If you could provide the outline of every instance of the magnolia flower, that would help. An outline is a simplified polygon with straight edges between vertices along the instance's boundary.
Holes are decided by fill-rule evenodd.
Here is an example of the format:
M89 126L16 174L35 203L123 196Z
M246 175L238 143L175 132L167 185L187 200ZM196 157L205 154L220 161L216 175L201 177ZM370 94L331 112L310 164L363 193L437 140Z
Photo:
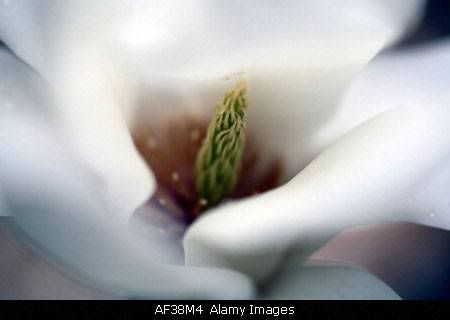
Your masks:
M437 45L425 50L382 54L361 71L380 50L393 43L417 21L422 1L344 1L337 6L333 1L293 1L285 3L220 2L96 1L35 2L24 0L0 3L0 38L11 51L3 49L0 56L1 81L0 154L0 205L13 217L10 226L83 283L121 296L223 298L398 298L394 291L370 273L356 267L306 260L311 253L345 228L377 222L407 221L449 229L449 204L443 193L449 183L449 96L445 87L448 73L450 44ZM258 164L278 159L283 169L279 187L247 198L229 201L207 211L189 225L152 200L162 171L145 163L145 148L161 147L167 140L145 135L147 146L140 149L135 136L145 127L164 137L165 125L176 119L180 132L187 119L206 119L226 91L243 79L249 85L248 133L258 147Z

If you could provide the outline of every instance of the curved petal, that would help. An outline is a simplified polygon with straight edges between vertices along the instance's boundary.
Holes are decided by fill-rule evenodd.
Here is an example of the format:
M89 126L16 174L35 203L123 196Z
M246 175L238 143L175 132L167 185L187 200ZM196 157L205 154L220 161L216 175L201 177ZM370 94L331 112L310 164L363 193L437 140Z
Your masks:
M222 4L200 1L183 4L172 2L69 1L62 4L47 1L38 8L33 2L22 0L12 5L5 2L0 11L5 25L0 35L6 43L48 78L61 96L57 111L69 131L68 135L88 163L107 179L107 194L111 194L112 206L123 212L129 211L148 196L146 189L150 178L136 154L119 109L133 109L138 92L148 92L149 101L156 101L150 89L139 84L140 79L149 77L152 84L161 81L160 77L181 78L183 82L214 79L236 73L244 73L252 88L251 99L256 107L251 108L254 121L249 125L255 134L263 137L267 148L286 158L287 176L291 176L307 163L317 150L306 142L312 140L312 128L322 125L333 113L333 107L350 78L382 47L400 35L413 18L420 1L408 5L408 10L400 11L399 19L388 19L392 4L384 1L374 5L364 1L347 11L329 1L290 2L281 6L271 3L257 5L232 1ZM296 144L289 157L285 154L286 146ZM173 92L179 90L176 84L168 87ZM276 130L282 122L284 130ZM206 97L201 95L202 100L211 101ZM137 186L130 191L129 186Z
M250 2L230 1L219 3L200 0L181 3L174 1L133 1L134 12L122 27L121 39L129 53L133 53L146 61L136 61L137 64L145 63L152 72L159 71L167 75L189 79L212 79L264 66L267 62L284 65L287 56L294 57L298 60L314 59L311 54L327 55L340 54L342 50L348 52L343 46L353 44L353 51L361 49L354 46L358 40L366 40L358 43L360 47L373 45L378 42L384 44L397 38L417 20L423 0L415 0L405 5L398 1L345 1L338 6L330 0L314 1L287 1L282 4L268 2L256 5ZM374 38L370 40L364 38L370 34Z
M180 297L245 298L251 296L253 287L246 277L238 273L225 270L189 268L169 265L173 260L171 248L162 249L165 240L160 239L152 245L142 242L128 227L113 217L107 196L105 199L103 180L80 159L68 143L59 127L47 119L35 115L53 102L46 99L33 99L44 91L41 78L35 75L29 68L7 53L0 52L1 71L11 71L10 76L3 79L0 85L1 91L0 106L2 110L0 118L0 168L1 198L13 220L12 226L20 238L27 238L42 253L70 271L70 275L91 286L97 286L123 296L166 297Z
M0 70L3 76L0 85L0 119L16 114L27 114L36 118L42 121L47 121L49 125L55 125L55 119L51 111L52 106L50 102L49 86L39 75L25 64L19 60L8 50L0 45Z
M354 16L355 19L370 22L388 30L391 36L391 41L398 40L399 37L415 28L422 15L422 10L426 2L422 0L416 0L405 3L400 0L365 0L356 2L349 0L339 1L339 9L348 14Z
M284 250L290 246L299 244L308 253L341 230L351 226L383 221L426 221L431 224L440 222L440 227L447 227L448 213L446 202L438 199L448 187L447 169L450 152L450 132L447 125L450 119L449 94L444 90L446 77L436 79L427 66L427 59L418 56L413 60L414 70L419 70L422 63L424 73L405 73L400 84L394 83L392 102L386 94L381 100L379 93L372 96L374 104L383 99L392 108L373 117L349 132L321 154L291 181L278 189L256 197L220 207L206 215L191 227L184 240L188 264L225 266L246 272L257 278L269 273ZM373 82L367 81L363 95L371 96L377 84L375 77ZM424 203L441 208L431 216L419 208ZM438 59L437 65L444 68L449 65L440 63L448 60L438 54L443 60ZM360 105L360 100L347 100L346 104L356 103L355 109ZM426 192L425 201L420 201L416 195ZM401 91L402 86L411 86L412 90ZM405 60L404 69L409 68L411 61ZM397 63L401 65L403 60L397 59ZM252 266L261 266L255 270Z
M64 61L64 71L57 71L57 80L63 85L54 87L58 109L54 110L65 135L66 143L70 144L86 166L98 174L104 184L103 196L107 199L113 216L125 220L129 219L134 210L148 199L154 190L155 182L153 175L136 150L126 123L120 111L120 106L128 97L129 87L123 84L125 80L117 78L112 70L108 60L101 57L101 51L91 50L86 44L84 53L79 49L74 49L74 53Z
M54 299L52 300L67 299L73 300L82 299L104 299L111 298L111 295L107 295L91 290L72 281L55 267L28 250L24 250L24 247L19 244L8 230L8 221L13 219L2 218L0 222L0 262L0 295L1 299L30 299L34 300L39 299Z
M79 0L54 1L50 0L44 0L37 2L30 0L19 0L11 1L7 0L0 3L0 38L14 53L44 76L51 76L53 63L62 56L61 48L56 40L62 36L72 40L79 37L86 31L86 26L99 29L103 27L94 18L96 13L103 12L103 17L109 16L112 21L117 20L126 11L127 5L123 1L117 0L108 1L102 0L93 1ZM89 10L92 15L86 15Z
M48 0L37 8L33 1L22 0L12 5L4 5L0 18L6 26L0 35L22 57L45 74L50 72L53 60L60 60L72 54L73 44L83 47L93 41L110 47L101 55L121 57L127 61L126 68L132 77L149 77L151 82L159 82L158 74L187 81L200 81L225 77L249 79L253 104L251 128L259 135L263 135L267 146L284 155L285 146L297 142L299 152L293 157L286 157L289 177L311 160L311 155L318 152L308 141L314 140L314 129L323 125L334 114L334 107L343 89L354 74L384 46L396 39L416 21L423 1L419 0L411 1L406 5L399 1L346 1L338 5L328 0L277 3L254 4L237 1L218 3L195 1L185 3L166 1L131 1L126 4L116 1L66 1L63 6ZM272 123L283 124L284 130L279 130ZM40 66L42 59L48 60L45 68ZM175 91L179 89L176 85L170 90ZM132 108L132 103L125 108Z
M274 34L279 36L281 32L296 32L296 25L303 19L311 20L315 13L331 11L344 16L355 23L370 25L375 29L382 29L390 41L396 39L416 21L423 0L409 1L407 5L400 1L360 1L356 2L344 1L337 6L330 0L297 2L293 1L283 4L267 3L256 6L252 3L232 2L221 4L202 1L191 1L184 3L173 1L148 1L136 0L124 2L118 1L75 1L69 0L62 3L44 0L38 4L31 0L18 0L0 2L0 38L21 57L40 71L52 63L52 59L56 57L54 37L61 33L66 33L65 26L70 23L80 33L85 30L83 24L98 30L98 21L103 19L105 24L114 24L127 16L133 21L125 28L150 26L154 29L161 27L166 28L179 41L183 41L181 36L189 33L192 37L187 41L203 43L205 39L205 26L212 26L208 23L214 20L213 33L219 32L216 36L223 35L222 26L227 25L226 30L235 29L242 35L241 45L247 43L247 37L259 31L261 27L265 29L263 33L270 37ZM128 34L130 44L148 43L150 37L146 37L151 30L139 30L135 28L132 34ZM66 13L70 15L63 25L61 19ZM229 14L237 8L242 16ZM286 19L271 18L266 14L271 14L275 17L286 17ZM213 45L212 51L219 51L219 47ZM224 37L221 41L228 42L231 38ZM207 49L203 44L197 52ZM311 30L317 33L317 27ZM263 18L268 23L261 23Z
M95 13L102 12L101 18L108 17L117 22L122 15L126 15L128 5L120 1L100 1L92 3L87 1L67 1L63 2L45 1L37 5L32 1L22 0L15 2L1 2L0 14L4 28L0 28L0 35L6 43L46 78L59 99L57 103L46 106L65 138L65 143L70 145L80 154L85 164L90 166L97 173L104 184L103 196L107 199L111 210L116 217L127 219L135 208L147 200L154 188L154 177L143 162L136 150L118 107L121 103L111 92L116 89L106 73L111 72L104 66L108 63L97 59L99 52L91 51L92 59L83 64L85 56L72 55L70 50L76 45L86 42L85 50L89 52L89 39L92 30L96 28L98 38L105 34L102 30L108 26L99 18L95 19ZM69 72L61 72L59 66L64 65L72 66L74 62L80 66L76 71L68 67ZM62 23L69 20L72 23ZM74 58L80 58L76 63ZM61 38L65 39L62 45Z
M364 64L380 48L392 39L392 34L380 24L360 23L344 15L336 15L327 2L316 5L308 2L291 11L289 7L277 8L268 4L261 7L261 11L255 12L253 7L235 3L215 7L207 2L199 2L206 19L200 19L191 29L181 30L175 34L175 44L172 50L164 50L162 55L153 55L154 51L150 51L150 59L148 70L167 73L171 76L182 75L189 79L202 79L227 75L234 72L248 72L251 80L260 91L261 97L254 91L255 99L263 97L262 91L280 93L270 95L272 102L283 104L297 99L299 95L289 96L293 86L285 88L277 86L266 87L257 85L259 81L266 83L271 79L280 84L288 82L297 83L297 78L284 73L291 70L292 65L282 63L297 58L297 53L304 52L301 63L292 69L297 74L307 66L320 65L307 80L311 81L317 76L323 85L323 78L335 82L346 80ZM121 212L127 212L145 197L144 187L145 183L138 182L141 193L129 192L126 186L135 184L126 180L119 183L120 179L112 178L114 172L123 168L124 164L130 164L121 157L133 157L137 167L139 162L133 149L117 106L120 102L120 96L113 92L118 87L106 77L111 76L109 65L110 61L99 59L105 53L95 45L93 50L86 50L96 56L85 65L82 59L82 68L63 72L57 78L67 85L62 96L67 103L63 116L65 125L72 130L67 134L75 141L76 151L83 155L84 160L106 177L106 186L107 194L134 197L131 201L107 199L115 204L111 206ZM228 37L223 32L230 23L228 19L218 20L212 33L213 37L224 40L211 48L204 45L204 26L211 18L215 23L216 13L235 12L236 8L254 21L264 22L256 27L242 22L247 20L237 18L234 37ZM287 31L286 37L280 38L274 50L268 49L258 53L253 45L258 45L258 41L250 41L248 45L246 40L256 37L262 42L267 42L275 35L279 35L281 31ZM260 31L259 26L266 26L268 12L272 16L274 12L291 18L274 27L269 22L266 33ZM334 102L341 91L341 87L331 87L319 85L320 88L330 88L331 94L325 97L329 103ZM314 99L322 95L323 91L308 86L309 90L321 94L305 95L308 105L316 106ZM100 124L93 119L89 106L95 106L96 119L108 119L109 125ZM336 68L340 70L350 64L349 70L330 79ZM111 140L118 141L125 147L118 152ZM302 36L293 49L291 46L292 36ZM137 171L143 173L143 180L148 184L149 178L142 166ZM261 114L270 114L262 109L274 103L261 103ZM80 55L70 55L68 66L72 66L78 62L71 59ZM355 43L361 44L363 39L370 39L354 51ZM324 66L322 62L332 57L334 62ZM343 59L336 65L334 59L336 54ZM268 64L280 56L282 62ZM337 34L336 38L330 42L329 34ZM189 42L184 46L180 45L181 38ZM77 39L68 48L73 49L79 39ZM278 146L280 140L275 139L273 145ZM321 24L317 24L315 20L319 15ZM224 55L230 56L226 61L222 61ZM290 113L293 109L286 109L285 115ZM337 50L322 50L331 47ZM300 26L293 25L300 20ZM310 118L315 118L318 114L313 114ZM127 172L120 177L129 176ZM182 38L186 33L191 36ZM88 84L97 84L90 88ZM323 107L328 103L319 103ZM170 27L168 32L174 34ZM251 73L257 69L259 73ZM124 80L117 82L122 85Z
M59 6L57 2L49 0L45 0L38 2L27 0L20 0L16 1L2 1L0 4L0 40L4 43L19 56L30 64L35 68L41 70L51 62L49 55L51 51L51 38L58 29L49 27L49 25L56 26L55 18L58 14Z
M172 99L160 99L168 92L182 92L193 103L207 111L237 79L244 78L249 86L249 128L264 147L285 160L286 177L292 177L319 153L322 146L314 142L321 128L335 115L337 103L352 77L381 49L397 38L411 22L416 20L422 1L415 1L404 8L398 2L376 1L346 2L338 7L332 1L316 1L288 2L281 5L268 2L257 6L239 1L230 1L218 3L195 1L195 10L187 7L182 14L169 6L157 6L153 3L142 6L129 24L138 26L123 29L134 35L122 37L129 40L116 51L126 51L129 69L151 84L140 89L147 93L148 106L130 112L142 119L142 115L151 114L162 103L179 112L193 109L180 102L176 108ZM208 82L217 84L217 88L199 94L188 86L183 83L199 82L200 86L208 87ZM169 78L165 88L158 88L161 78ZM148 21L145 27L135 21ZM130 44L130 38L139 44Z
M424 110L433 111L433 106L441 105L444 109L450 102L450 96L448 92L448 84L450 80L450 41L445 41L438 43L434 43L425 48L419 48L390 53L388 52L374 60L363 73L356 78L345 98L339 111L334 118L321 133L320 140L325 144L335 140L345 132L379 113L393 109L399 106L411 105L422 106ZM437 162L423 182L411 191L408 198L404 201L402 210L416 214L415 222L441 228L450 229L450 203L446 199L446 191L450 185L450 160L443 155L441 161Z
M285 263L281 272L267 289L268 293L264 298L273 299L289 299L312 300L398 300L399 296L390 288L384 283L368 272L362 269L346 265L337 265L322 263L319 261L312 261L305 266L303 259L296 260L295 258L291 258Z

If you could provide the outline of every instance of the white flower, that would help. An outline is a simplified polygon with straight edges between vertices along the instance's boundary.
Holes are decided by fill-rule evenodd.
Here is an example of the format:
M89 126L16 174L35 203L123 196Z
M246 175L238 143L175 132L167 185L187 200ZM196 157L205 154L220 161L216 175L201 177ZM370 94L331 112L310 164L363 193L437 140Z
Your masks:
M441 196L448 185L450 135L447 125L450 115L447 105L450 98L445 90L450 46L432 47L430 51L387 54L376 59L347 90L351 80L380 50L394 41L416 20L421 1L410 1L407 6L398 1L344 1L337 6L333 1L294 1L283 4L228 1L224 3L203 1L185 3L134 1L67 1L60 3L45 1L45 5L26 0L0 3L0 38L18 57L3 49L0 58L1 73L9 75L0 82L2 113L0 119L0 202L14 216L14 225L81 279L119 294L152 297L175 297L245 298L255 296L258 287L283 266L284 271L269 287L268 297L312 298L397 297L387 286L363 270L343 266L303 265L308 254L347 227L382 221L411 221L448 229L448 203ZM162 226L182 227L148 206L139 209L144 220L133 220L151 239L142 239L128 223L133 212L147 200L155 188L155 180L137 152L130 135L139 119L161 124L173 113L196 112L205 114L231 84L222 77L245 78L249 85L250 129L264 144L264 151L283 157L288 183L264 194L216 207L189 226L183 241L185 260L177 236L159 232ZM143 109L138 101L143 95L151 104Z

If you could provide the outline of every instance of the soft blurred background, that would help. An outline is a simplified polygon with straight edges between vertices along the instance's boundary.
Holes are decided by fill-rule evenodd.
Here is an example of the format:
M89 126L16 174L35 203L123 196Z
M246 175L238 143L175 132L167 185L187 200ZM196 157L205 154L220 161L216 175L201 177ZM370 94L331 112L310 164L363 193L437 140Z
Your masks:
M362 227L347 231L337 237L313 255L313 259L329 259L357 264L371 271L393 288L404 299L450 299L450 232L411 224L391 224ZM0 223L0 299L80 299L111 298L115 297L91 289L87 286L76 282L61 270L35 254L30 249L23 246L14 237L8 226L8 218L1 218ZM427 5L423 19L416 31L409 36L393 50L404 50L414 46L420 46L440 38L450 37L450 0L429 0Z

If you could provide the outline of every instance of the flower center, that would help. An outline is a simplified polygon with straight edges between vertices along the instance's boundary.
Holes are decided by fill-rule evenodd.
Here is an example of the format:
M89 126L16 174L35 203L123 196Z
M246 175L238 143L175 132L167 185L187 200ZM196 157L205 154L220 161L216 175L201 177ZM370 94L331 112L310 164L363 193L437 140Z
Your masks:
M203 197L199 195L196 185L196 161L203 142L206 136L210 120L205 117L187 113L187 114L174 116L168 119L157 128L147 125L142 125L133 131L133 140L138 150L153 172L157 181L157 190L150 200L152 205L156 205L176 218L182 219L188 223L192 222L208 205ZM239 167L235 184L233 190L222 200L237 199L255 195L272 189L280 185L283 171L283 167L281 159L270 156L262 150L257 141L257 137L248 131L245 146L242 157L242 161Z

